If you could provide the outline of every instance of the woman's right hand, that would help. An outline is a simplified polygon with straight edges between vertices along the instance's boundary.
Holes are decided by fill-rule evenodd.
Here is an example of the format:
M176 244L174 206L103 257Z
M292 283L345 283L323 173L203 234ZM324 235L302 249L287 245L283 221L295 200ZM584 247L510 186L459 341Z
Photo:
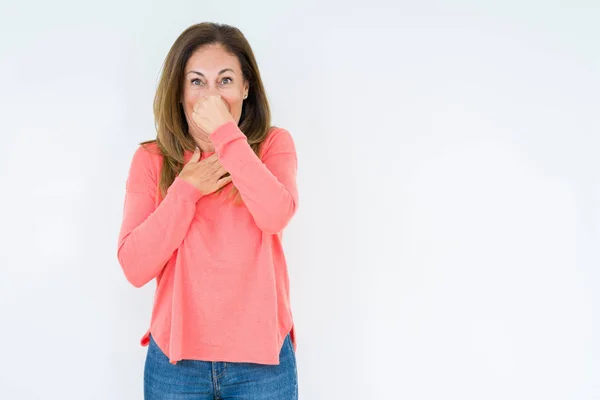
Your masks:
M227 172L220 163L216 153L199 162L200 156L200 150L196 148L190 160L184 166L178 176L182 179L194 185L204 196L212 193L231 182L231 176L220 178L227 173Z

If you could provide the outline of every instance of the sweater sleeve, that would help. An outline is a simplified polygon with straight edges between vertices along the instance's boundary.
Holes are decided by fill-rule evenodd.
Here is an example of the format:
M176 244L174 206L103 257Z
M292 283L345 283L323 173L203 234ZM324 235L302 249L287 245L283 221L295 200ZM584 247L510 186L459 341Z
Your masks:
M156 208L155 200L158 184L157 179L159 175L148 151L141 146L134 153L127 179L122 223L118 239L117 257L127 279L134 287L141 287L157 276L182 242L187 232L195 214L197 200L202 196L198 188L177 176L161 203Z
M253 217L256 224L264 232L274 234L280 233L287 225L295 213L298 203L298 194L296 181L297 167L297 157L294 142L290 134L287 130L280 128L274 131L265 141L261 160L254 152L248 143L247 138L234 121L230 121L220 126L209 136L215 146L215 150L223 167L230 173L233 183L239 191L244 203Z

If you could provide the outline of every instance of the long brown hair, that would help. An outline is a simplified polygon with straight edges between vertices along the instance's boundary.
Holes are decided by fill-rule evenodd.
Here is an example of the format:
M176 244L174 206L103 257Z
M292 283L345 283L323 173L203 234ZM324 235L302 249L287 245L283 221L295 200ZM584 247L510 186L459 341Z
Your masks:
M204 22L191 26L181 33L172 46L164 61L158 86L156 91L153 105L157 135L156 139L142 142L141 146L155 142L163 157L163 161L157 190L161 200L165 196L168 189L184 166L184 152L188 150L193 151L196 145L188 130L188 126L180 99L182 95L185 65L194 52L203 45L219 44L227 51L238 58L243 76L249 83L248 97L243 103L241 115L238 125L240 129L246 136L249 143L255 154L259 155L260 146L267 136L271 121L271 116L267 97L253 52L246 38L239 29L228 25L209 22ZM234 187L231 193L241 200L238 190Z

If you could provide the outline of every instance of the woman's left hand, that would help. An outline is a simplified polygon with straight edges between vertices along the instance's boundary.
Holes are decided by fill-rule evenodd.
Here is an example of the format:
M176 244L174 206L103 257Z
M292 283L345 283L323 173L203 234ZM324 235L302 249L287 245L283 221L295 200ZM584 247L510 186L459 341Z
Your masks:
M227 105L220 95L215 95L211 96L202 96L195 105L192 117L195 124L208 135L212 134L218 127L230 121L234 121L233 117L230 112Z

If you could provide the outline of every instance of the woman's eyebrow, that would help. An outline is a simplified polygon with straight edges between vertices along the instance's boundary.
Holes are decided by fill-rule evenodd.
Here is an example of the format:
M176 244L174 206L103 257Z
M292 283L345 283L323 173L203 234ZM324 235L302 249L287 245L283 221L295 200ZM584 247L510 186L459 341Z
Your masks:
M204 74L200 72L191 70L193 71L189 71L185 74L187 75L191 73L194 73L203 77L204 77ZM230 68L226 68L222 70L221 70L218 75L219 75L227 71L231 71L232 73L236 73Z

